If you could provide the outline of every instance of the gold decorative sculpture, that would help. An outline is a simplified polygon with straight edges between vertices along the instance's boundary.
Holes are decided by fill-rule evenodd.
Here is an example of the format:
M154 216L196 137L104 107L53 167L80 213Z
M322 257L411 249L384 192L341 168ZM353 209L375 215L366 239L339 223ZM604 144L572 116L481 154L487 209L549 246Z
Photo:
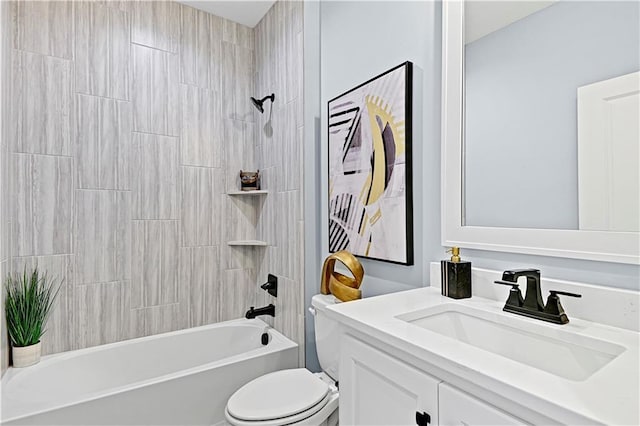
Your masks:
M359 289L364 275L364 270L360 262L356 259L354 255L344 249L331 255L326 258L323 266L321 286L321 294L332 294L338 299L342 301L348 301L361 299L362 295ZM335 271L335 265L336 261L340 261L352 274L353 278L347 276Z

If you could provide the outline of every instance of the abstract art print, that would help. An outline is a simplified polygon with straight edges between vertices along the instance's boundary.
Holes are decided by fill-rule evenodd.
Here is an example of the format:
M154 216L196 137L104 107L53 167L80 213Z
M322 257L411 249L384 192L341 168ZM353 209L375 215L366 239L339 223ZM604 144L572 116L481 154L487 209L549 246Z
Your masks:
M329 252L335 252L346 249L357 256L407 265L413 265L411 130L412 107L412 62L406 62L381 74L328 102L329 178Z

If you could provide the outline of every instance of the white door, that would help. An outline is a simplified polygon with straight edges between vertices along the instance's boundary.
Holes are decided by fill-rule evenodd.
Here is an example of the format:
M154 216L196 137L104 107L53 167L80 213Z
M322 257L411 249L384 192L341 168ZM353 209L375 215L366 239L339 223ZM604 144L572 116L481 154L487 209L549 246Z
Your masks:
M345 425L419 425L438 425L438 380L411 366L346 334L341 343L339 423Z
M445 383L441 383L439 387L439 415L440 425L453 426L472 426L489 425L493 426L510 425L523 425L527 423L502 411L491 405L477 399Z
M617 231L640 232L640 173L637 166L640 154L640 71L578 88L578 174L579 196L579 230Z

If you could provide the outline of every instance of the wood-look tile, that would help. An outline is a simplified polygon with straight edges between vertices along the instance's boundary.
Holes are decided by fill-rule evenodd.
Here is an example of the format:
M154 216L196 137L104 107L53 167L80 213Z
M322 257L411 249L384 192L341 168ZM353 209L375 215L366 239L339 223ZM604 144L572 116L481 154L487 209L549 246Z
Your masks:
M129 282L114 282L80 285L75 288L75 301L76 321L75 336L77 348L83 348L125 340L130 338L130 320L131 312L129 300Z
M131 176L134 201L134 219L179 219L178 191L180 187L179 178L179 157L178 138L133 132L132 153L133 165L131 169L132 177Z
M240 189L239 170L254 171L258 168L254 157L255 151L253 141L254 141L255 127L254 123L250 123L238 120L224 119L224 129L223 146L225 166L227 173L227 192L236 191Z
M5 303L4 291L0 293L0 328L3 338L0 339L0 357L1 361L0 372L0 376L3 376L9 365L9 359L10 347L8 338L6 332L7 328L6 324ZM4 260L0 262L0 276L6 277L8 273L8 260Z
M302 31L294 35L294 41L292 54L294 54L291 81L292 87L291 92L293 96L293 99L297 100L296 121L297 126L299 127L303 126L303 109L304 99L303 95L304 87L304 34Z
M238 24L236 27L236 32L237 36L236 43L240 47L252 50L254 50L255 46L254 41L254 29L250 27L244 25Z
M141 221L135 220L132 226L132 263L131 267L132 283L131 303L133 308L137 308L178 303L179 248L178 221L149 220Z
M268 274L277 271L273 268L273 264L272 257L274 253L272 252L273 246L268 246L263 249L264 252L265 253L257 257L254 268L258 281L258 285L266 282Z
M273 244L276 244L276 233L278 229L283 229L277 226L279 219L277 205L278 196L275 190L277 187L277 176L275 167L260 168L261 182L264 188L267 188L271 191L268 196L263 197L263 203L261 207L260 212L257 218L257 239Z
M256 128L255 133L261 135L262 151L262 159L264 162L261 166L264 168L276 167L276 174L278 177L278 186L271 189L281 191L283 190L282 161L283 157L279 154L283 152L284 146L283 141L284 135L283 131L284 127L284 118L283 105L275 105L271 115L271 120L263 125Z
M258 264L259 257L262 256L267 248L265 247L239 246L230 246L225 243L220 246L221 254L221 261L222 269L255 269Z
M71 253L72 199L72 162L70 157L63 157L27 154L13 154L13 217L17 218L14 226L15 234L15 256L23 256Z
M294 0L289 2L291 17L291 28L294 33L298 33L302 32L303 28L303 22L304 18L303 16L304 6L304 2L301 0Z
M210 57L211 53L210 14L181 4L180 9L180 82L202 88L208 88L210 81Z
M302 291L302 286L301 282L297 282L284 277L279 277L278 284L279 284L278 293L278 303L276 306L276 315L274 321L274 327L283 334L297 343L303 343L301 337L301 329L304 325L299 323L299 319L302 313L303 302L301 297Z
M276 70L274 78L276 90L281 96L282 100L286 100L287 83L286 79L287 75L286 71L287 31L286 25L282 25L286 18L285 9L284 4L276 4L277 7L274 7L275 19L275 24L272 30L274 32L275 40L274 48L272 53L274 60L281 64Z
M221 158L224 121L221 114L221 99L215 92L188 85L181 85L182 114L181 135L182 165L221 167Z
M260 307L256 303L258 296L258 288L255 282L255 277L253 271L249 269L236 269L234 270L225 270L222 274L222 282L220 286L219 313L219 320L224 321L241 318L243 317L250 306Z
M109 7L94 3L80 2L76 4L75 78L76 92L125 100L129 99L130 39L130 26L128 14L116 8Z
M299 336L296 341L298 344L298 367L303 368L307 365L306 362L306 342L305 319L305 315L300 315L297 320L298 324L300 324L299 331Z
M117 238L116 241L116 270L119 276L126 280L130 280L131 276L132 250L132 217L133 195L131 191L116 191L117 213L117 222L115 230Z
M132 92L133 114L133 131L171 136L179 136L180 118L180 110L179 106L180 100L178 77L178 55L151 48L134 44L131 48L132 62Z
M133 17L132 22L131 41L135 43L174 53L178 52L179 46L180 16L180 4L170 1L139 1L135 0L131 5Z
M223 37L223 26L224 19L214 15L209 15L209 22L210 49L209 56L209 75L210 79L209 84L209 88L221 94L222 71L223 55L222 49Z
M285 108L285 118L282 126L283 130L281 141L283 145L283 151L285 155L281 157L280 164L281 164L283 189L287 191L298 190L300 189L302 181L299 168L300 162L303 162L302 153L303 155L302 147L303 141L298 138L299 132L296 123L296 112L297 100L287 104Z
M255 70L253 50L243 47L235 46L235 81L233 86L235 101L234 112L231 118L251 122L255 122L258 115L267 118L271 107L270 102L266 102L264 108L264 114L259 113L250 100L251 96L265 96L272 93L256 94L254 88L254 78Z
M215 169L207 168L182 166L182 200L181 205L182 223L182 246L198 246L215 245L219 243L218 237L220 230L219 223L222 222L222 210L213 208L218 204L215 199L220 197L223 191L222 182L216 180Z
M253 197L231 196L225 201L224 222L224 237L225 241L242 240L254 240L258 237L256 229L257 223L258 209L263 197Z
M280 250L282 270L280 272L285 276L292 279L296 278L294 267L296 258L303 248L303 244L298 233L298 228L300 219L298 203L302 202L298 191L290 191L277 194L277 198L278 206L277 210L279 227L289 230L291 232L276 232L277 236L276 243Z
M226 182L228 178L225 169L213 169L213 179L215 183L214 189L213 212L211 220L213 221L213 241L214 245L220 245L226 242L223 235L225 216L224 217L225 204L229 197L226 193Z
M73 337L70 326L73 314L73 306L71 297L74 284L73 275L73 255L55 255L47 256L13 257L12 268L15 274L22 274L25 270L29 274L37 266L40 273L50 278L55 284L60 286L60 290L52 308L49 319L46 325L46 332L42 339L42 351L43 355L70 350L73 346Z
M75 190L74 247L76 254L76 284L83 284L103 282L122 281L129 279L129 268L124 264L131 235L131 220L121 220L125 218L129 209L130 199L128 192L123 192L99 190Z
M19 152L71 156L71 116L73 100L71 79L72 63L66 60L23 51L13 51L13 70L15 81L13 93L15 109L13 107L14 151Z
M73 59L73 2L69 1L15 1L15 30L14 47L20 49L45 55L68 59Z
M12 215L11 204L9 201L11 198L12 185L10 181L12 174L9 169L11 165L9 150L9 144L7 140L3 138L0 142L0 261L6 261L10 260L12 255L11 248L12 247L10 222ZM10 264L6 263L9 269ZM2 110L6 111L3 106Z
M169 305L149 307L144 309L145 319L145 335L151 335L173 331L189 327L188 326L188 316L181 309L178 303Z
M236 76L236 48L234 44L227 42L221 42L221 49L222 56L221 65L221 90L222 98L224 101L222 105L222 112L225 119L235 118L235 104L237 100L235 98L235 84L238 79ZM251 102L248 98L246 102ZM254 97L258 95L250 95Z
M230 20L224 19L223 22L222 33L223 41L227 43L234 44L238 44L238 33L237 28L240 24Z
M283 95L287 103L294 99L297 94L297 87L300 82L295 77L296 64L298 61L297 53L298 32L295 32L293 26L293 19L292 15L293 11L289 3L287 6L285 12L286 21L284 26L284 48L283 52L284 66L284 91Z
M130 189L129 172L131 157L131 104L127 102L79 94L76 99L77 110L76 115L75 150L76 164L76 187L86 189Z
M304 220L299 220L295 226L296 240L295 239L296 247L295 249L297 254L292 258L293 269L293 273L292 278L296 281L300 282L304 282L304 252L305 230ZM297 194L296 200L300 205L304 204L301 196ZM299 216L303 218L303 215Z
M219 250L217 246L193 247L180 249L180 286L188 286L189 290L187 295L189 299L189 326L194 327L218 321L218 305L220 281Z
M131 338L136 338L146 336L146 315L145 310L149 308L141 308L139 309L131 309L130 313L130 317L129 332ZM130 295L131 293L132 286L130 286Z
M133 9L131 4L131 0L93 0L94 3L107 7L114 8L123 11L131 13Z

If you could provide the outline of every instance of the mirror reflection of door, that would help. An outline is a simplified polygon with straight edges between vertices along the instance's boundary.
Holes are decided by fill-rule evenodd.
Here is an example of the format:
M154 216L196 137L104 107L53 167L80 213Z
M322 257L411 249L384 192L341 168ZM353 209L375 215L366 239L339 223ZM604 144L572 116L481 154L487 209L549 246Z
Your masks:
M640 155L640 71L580 87L577 92L578 124L578 176L579 198L579 230L640 231L640 170L638 166Z
M513 1L465 1L463 192L463 225L482 227L587 230L639 231L638 170L640 166L638 150L638 89L613 87L616 78L640 71L640 1Z

